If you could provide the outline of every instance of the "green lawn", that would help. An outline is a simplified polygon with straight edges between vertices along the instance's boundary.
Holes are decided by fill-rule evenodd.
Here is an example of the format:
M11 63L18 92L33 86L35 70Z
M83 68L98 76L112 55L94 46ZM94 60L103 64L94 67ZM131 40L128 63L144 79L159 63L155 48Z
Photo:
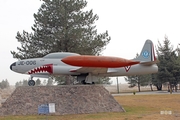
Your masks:
M122 96L118 96L114 98L123 106L126 111L127 112L121 113L108 113L88 114L71 115L55 116L47 116L43 115L37 116L12 116L0 117L0 120L137 120L142 120L147 119L151 120L158 119L160 120L173 119L171 120L178 119L176 120L180 119L180 95L175 95L171 94L173 95L136 95ZM170 115L162 115L161 116L160 111L172 111L172 114Z

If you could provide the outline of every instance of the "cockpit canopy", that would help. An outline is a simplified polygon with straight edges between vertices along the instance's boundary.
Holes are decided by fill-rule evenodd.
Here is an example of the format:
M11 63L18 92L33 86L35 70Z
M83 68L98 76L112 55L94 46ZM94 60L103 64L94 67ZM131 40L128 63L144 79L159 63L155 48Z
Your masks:
M55 52L57 53L52 53L48 54L42 58L49 59L61 59L68 56L76 56L81 54L67 52Z

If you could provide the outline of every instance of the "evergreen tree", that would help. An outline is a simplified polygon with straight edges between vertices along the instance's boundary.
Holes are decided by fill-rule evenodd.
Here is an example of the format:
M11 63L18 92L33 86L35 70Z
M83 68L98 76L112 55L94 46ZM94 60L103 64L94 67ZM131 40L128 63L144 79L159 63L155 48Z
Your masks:
M131 84L130 85L129 87L133 87L138 86L138 91L140 92L141 91L140 88L141 86L145 86L150 85L151 81L151 75L149 74L145 75L139 75L127 76L125 77L125 81L129 83L127 84Z
M23 84L23 82L21 81L19 81L19 85L22 86Z
M28 80L23 80L22 85L23 86L28 86Z
M15 85L16 88L20 86L21 86L19 82L16 82Z
M158 63L159 71L157 75L157 79L163 84L167 82L168 82L170 86L170 90L172 91L172 87L174 86L176 87L179 81L180 75L180 63L178 59L178 57L176 53L176 50L173 50L173 47L169 45L171 44L170 41L166 35L165 37L165 41L164 39L163 44L162 46L160 42L159 43L157 53L158 54L158 58L160 62Z
M2 82L0 82L0 88L3 89L8 88L9 87L9 83L7 79L6 80L2 80Z
M127 84L131 84L130 85L129 87L133 87L138 86L138 91L140 92L141 91L140 88L142 86L146 86L151 84L151 75L147 74L148 75L137 75L127 76L125 77L125 81L129 83ZM136 58L140 55L138 53L137 52L135 59Z
M73 84L74 82L73 77L69 76L55 76L57 77L53 77L53 80L54 78L58 85L60 85ZM68 82L71 82L69 83L67 83L67 80L68 78Z
M47 83L47 81L45 79L43 82L43 85L46 85Z
M98 81L94 83L97 84L108 84L109 85L113 83L111 81L110 83L110 78L108 77L102 77L98 78Z
M10 85L7 79L5 80L6 86L7 89Z
M157 90L162 90L163 81L162 80L158 79L158 73L157 74L152 74L152 80L151 83L152 83L152 85L156 86ZM158 63L159 64L159 63ZM159 66L159 65L158 65Z
M45 85L49 86L53 85L53 79L49 78L48 77L47 84Z
M38 78L35 82L35 84L36 86L40 86L41 84L41 80Z
M21 81L17 82L16 82L15 86L18 87L19 86L23 86L23 82Z
M43 0L43 3L39 9L37 14L34 14L35 22L32 28L33 32L29 33L24 30L22 34L18 31L16 38L21 43L21 47L18 47L18 52L12 51L11 52L14 58L22 59L26 58L41 57L49 53L56 52L74 52L82 54L99 55L104 48L109 42L110 38L107 31L103 33L97 33L96 26L93 24L98 20L98 16L96 14L94 15L92 10L86 11L82 9L86 7L87 3L85 0Z
M95 55L99 55L105 47L110 41L110 37L107 30L103 33L97 33L96 25L94 23L99 19L98 15L94 14L92 10L87 11L83 10L87 5L87 2L84 0L44 0L41 6L39 9L37 14L34 14L35 22L32 28L32 33L27 32L24 30L21 34L18 30L16 38L21 45L21 47L17 47L18 52L10 51L14 58L22 59L38 57L42 57L48 53L57 52L73 52L81 54ZM66 80L65 82L70 84L70 80Z
M168 82L173 86L169 86L175 88L176 93L177 91L177 86L180 81L180 57L178 55L176 50L174 50L171 54L171 59L172 63L170 64L171 68L169 69L171 69L171 73L173 77L173 79L170 79L172 80Z

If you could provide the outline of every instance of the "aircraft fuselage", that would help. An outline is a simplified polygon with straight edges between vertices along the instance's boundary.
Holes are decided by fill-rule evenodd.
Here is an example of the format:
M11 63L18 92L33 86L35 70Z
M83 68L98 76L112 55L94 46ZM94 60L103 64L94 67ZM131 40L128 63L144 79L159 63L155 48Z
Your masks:
M19 73L26 74L33 76L44 75L80 75L81 73L74 71L70 71L72 70L82 68L80 67L68 65L62 62L61 59L50 59L36 58L32 58L34 59L29 59L21 60L12 64L10 68L14 71ZM107 72L105 73L92 73L92 75L97 76L105 76L109 77L120 76L137 75L142 74L156 73L158 70L158 68L156 64L154 64L150 66L148 66L140 64L134 64L136 65L124 66L126 67L111 68L107 68ZM99 69L103 69L105 68L101 68Z
M140 55L136 58L131 60L118 57L103 56L81 55L76 53L64 52L59 52L47 54L47 55L41 58L25 59L11 64L10 68L12 71L24 74L28 74L32 77L48 77L51 75L70 75L77 76L77 80L82 82L83 83L92 83L94 77L100 76L105 77L126 76L132 75L136 75L149 74L158 72L157 61L155 56L153 42L150 40L146 40L146 41L141 51ZM29 85L35 85L34 81L32 79L29 83Z

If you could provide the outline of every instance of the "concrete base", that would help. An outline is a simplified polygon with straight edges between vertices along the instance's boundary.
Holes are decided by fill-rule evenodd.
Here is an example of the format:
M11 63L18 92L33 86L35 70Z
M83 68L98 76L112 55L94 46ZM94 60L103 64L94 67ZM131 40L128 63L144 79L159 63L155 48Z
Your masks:
M37 115L38 113L38 105L51 103L55 103L55 115L76 114L90 113L107 112L124 112L124 110L109 92L102 86L91 85L87 85L85 86L81 85L75 86L77 85L69 86L46 86L24 87L18 87L7 100L3 103L1 108L0 109L0 115Z

